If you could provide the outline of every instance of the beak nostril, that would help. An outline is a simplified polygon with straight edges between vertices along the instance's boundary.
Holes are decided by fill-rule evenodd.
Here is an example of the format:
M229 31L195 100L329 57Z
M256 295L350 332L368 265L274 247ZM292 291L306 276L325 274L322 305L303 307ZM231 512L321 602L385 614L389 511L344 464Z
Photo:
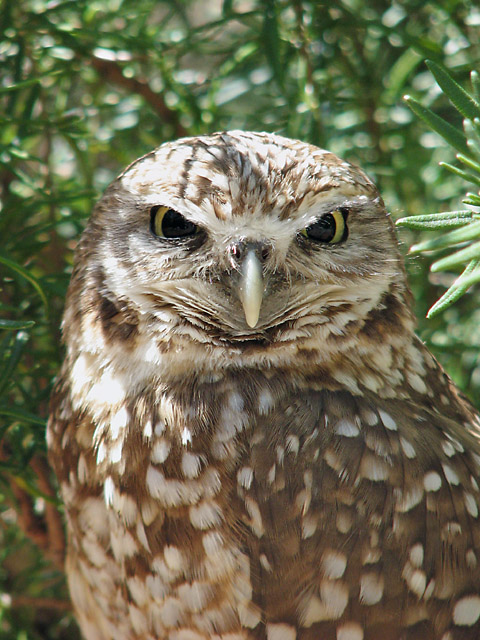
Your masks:
M271 243L265 240L263 241L251 241L242 240L231 243L228 247L228 253L231 261L237 264L241 263L247 254L248 253L253 250L254 252L262 263L266 262L270 256L271 252Z
M270 246L266 244L261 245L260 253L262 260L262 261L266 261L269 258L270 254Z

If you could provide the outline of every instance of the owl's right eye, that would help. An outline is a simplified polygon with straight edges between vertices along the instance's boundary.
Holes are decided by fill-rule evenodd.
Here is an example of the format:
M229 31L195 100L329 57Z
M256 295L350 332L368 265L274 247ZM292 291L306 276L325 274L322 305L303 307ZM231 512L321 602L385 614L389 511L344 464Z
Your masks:
M151 217L150 227L153 234L162 238L173 239L182 238L195 235L198 231L198 226L188 220L182 215L169 207L157 205L152 207L150 211Z

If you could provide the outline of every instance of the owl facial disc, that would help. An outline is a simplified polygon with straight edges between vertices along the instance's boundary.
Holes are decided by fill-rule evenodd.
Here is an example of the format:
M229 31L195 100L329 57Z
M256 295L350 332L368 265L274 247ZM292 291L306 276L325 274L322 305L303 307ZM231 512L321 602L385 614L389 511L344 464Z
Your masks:
M241 276L239 287L239 296L243 306L246 321L249 327L254 328L258 322L263 296L263 280L262 265L257 254L257 248L251 245L247 250L241 264L240 270Z

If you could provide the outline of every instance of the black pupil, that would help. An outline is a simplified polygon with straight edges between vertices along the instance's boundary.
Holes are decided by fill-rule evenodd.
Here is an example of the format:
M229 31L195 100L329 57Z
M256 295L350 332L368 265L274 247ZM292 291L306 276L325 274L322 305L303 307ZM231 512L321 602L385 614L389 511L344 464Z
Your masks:
M163 236L167 238L179 238L192 235L196 232L196 225L189 221L179 213L171 209L170 209L164 214L161 224Z
M333 215L329 213L324 216L308 227L306 229L307 236L312 239L323 242L330 242L334 238L336 231L336 223Z

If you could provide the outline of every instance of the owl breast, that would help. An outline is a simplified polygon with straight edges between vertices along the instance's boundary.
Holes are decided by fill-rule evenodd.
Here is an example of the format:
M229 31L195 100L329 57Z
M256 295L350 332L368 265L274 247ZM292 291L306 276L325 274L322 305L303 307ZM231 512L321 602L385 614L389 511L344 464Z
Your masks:
M439 444L427 450L432 417L428 410L409 413L398 399L380 403L376 397L331 390L299 380L292 386L254 370L187 381L172 388L158 389L115 408L107 430L101 432L89 419L78 417L79 428L66 428L62 442L68 444L72 473L65 473L62 489L72 517L69 584L86 637L122 637L209 638L294 638L333 637L347 631L353 639L373 628L392 630L409 627L433 634L433 625L425 619L432 611L446 621L477 605L475 600L448 601L454 585L461 579L464 591L478 579L475 550L480 534L476 520L478 488L470 472L477 474L476 462L445 422L445 436ZM445 561L451 556L465 573L463 578ZM400 594L407 598L402 607L398 605Z

